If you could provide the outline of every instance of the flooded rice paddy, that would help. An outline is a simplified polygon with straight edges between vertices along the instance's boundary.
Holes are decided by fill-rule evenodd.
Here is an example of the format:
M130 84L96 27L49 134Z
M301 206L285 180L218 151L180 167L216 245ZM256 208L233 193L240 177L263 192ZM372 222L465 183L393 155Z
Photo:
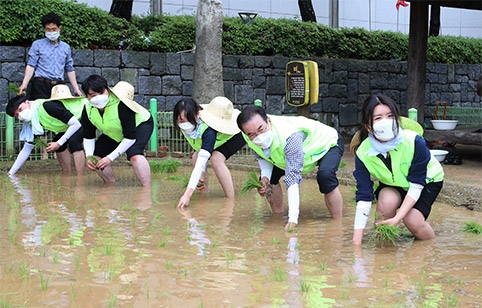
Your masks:
M168 178L172 175L154 174L152 189L141 188L130 167L115 168L118 181L115 186L102 186L99 178L90 172L82 179L51 172L23 172L14 179L0 173L0 307L482 307L482 235L467 234L460 231L466 221L482 222L482 213L436 203L429 220L436 231L436 240L419 242L406 235L394 243L380 243L370 239L374 233L372 224L367 228L362 247L355 247L351 245L354 211L354 187L341 186L345 204L343 220L330 220L314 180L305 180L301 187L302 199L299 227L292 232L283 231L286 217L271 214L266 201L255 193L237 196L232 200L224 198L222 190L212 173L208 189L195 193L187 210L178 211L175 207L184 190L180 182ZM233 175L238 192L247 178L247 172L234 170ZM183 167L177 175L188 175L191 169Z

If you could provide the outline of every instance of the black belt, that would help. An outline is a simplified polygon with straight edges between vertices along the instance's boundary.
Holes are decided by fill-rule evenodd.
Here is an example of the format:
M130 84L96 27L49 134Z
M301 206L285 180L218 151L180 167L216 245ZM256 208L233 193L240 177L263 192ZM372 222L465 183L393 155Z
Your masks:
M52 80L41 77L36 77L33 79L37 80L50 84L54 85L61 84L65 84L65 82L61 80Z

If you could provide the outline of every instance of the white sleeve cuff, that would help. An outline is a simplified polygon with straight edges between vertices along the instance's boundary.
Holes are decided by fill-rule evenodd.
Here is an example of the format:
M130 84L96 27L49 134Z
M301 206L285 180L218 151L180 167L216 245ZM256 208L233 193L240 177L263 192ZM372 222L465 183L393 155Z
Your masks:
M273 164L265 160L266 159L259 158L258 161L259 167L260 165L261 178L266 177L266 178L271 179L271 177L273 169Z
M34 145L26 142L17 157L14 163L8 173L11 175L17 174L16 173L25 162L28 158L31 152L34 148Z
M91 156L93 155L95 148L95 139L85 139L84 137L83 144L83 145L86 157Z
M136 140L134 139L128 139L124 138L119 144L115 150L107 156L111 161L112 162L117 158L124 153L134 144Z
M200 179L203 171L205 170L207 163L211 155L207 150L201 149L199 153L198 154L195 165L191 174L189 182L187 187L192 189L195 190Z
M354 224L354 229L365 229L370 213L372 202L370 201L358 201L356 207L355 219Z
M63 135L57 142L62 146L71 136L81 128L81 124L77 118L73 117L69 120L68 124L69 126L68 128Z
M415 202L418 201L419 198L424 187L423 185L410 182L409 187L407 194L409 196L415 200Z
M288 203L288 222L292 222L296 224L298 224L298 222L300 203L299 184L293 184L287 189Z

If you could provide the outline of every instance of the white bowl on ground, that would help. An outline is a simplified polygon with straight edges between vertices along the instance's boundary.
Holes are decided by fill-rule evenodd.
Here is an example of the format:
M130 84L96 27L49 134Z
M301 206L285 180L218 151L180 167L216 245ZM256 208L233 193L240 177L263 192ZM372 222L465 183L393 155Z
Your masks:
M430 152L436 157L439 162L443 162L445 160L446 156L449 152L446 150L442 150L436 149L434 150L430 150Z
M454 130L458 122L458 120L431 120L431 122L435 130Z

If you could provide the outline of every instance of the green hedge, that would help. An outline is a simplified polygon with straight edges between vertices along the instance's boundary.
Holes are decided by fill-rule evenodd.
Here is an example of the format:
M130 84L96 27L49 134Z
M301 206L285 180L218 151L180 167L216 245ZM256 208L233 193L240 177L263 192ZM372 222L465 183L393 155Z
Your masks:
M63 29L61 37L75 49L99 48L104 49L118 49L120 45L123 50L174 52L190 49L194 46L196 21L194 16L187 15L179 16L133 16L131 23L122 19L116 18L97 8L90 8L73 0L1 0L0 15L5 17L0 20L0 45L29 46L34 40L44 36L40 22L41 17L51 11L57 12L63 19ZM369 31L358 28L333 29L323 25L291 19L274 19L257 17L252 24L245 24L237 17L225 17L223 28L223 54L263 55L270 56L348 58L372 60L388 60L395 59L406 60L408 52L408 35L397 32L383 31ZM427 62L438 63L482 63L482 39L442 36L428 38Z

